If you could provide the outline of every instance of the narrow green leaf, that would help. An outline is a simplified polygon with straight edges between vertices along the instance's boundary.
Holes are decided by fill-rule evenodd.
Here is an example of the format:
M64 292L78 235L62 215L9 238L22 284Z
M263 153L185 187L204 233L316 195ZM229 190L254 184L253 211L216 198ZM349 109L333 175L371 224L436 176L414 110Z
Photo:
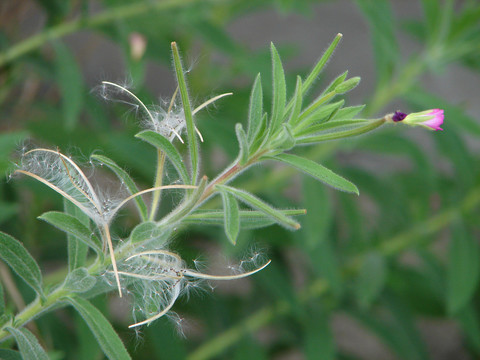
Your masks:
M327 132L329 134L341 131L345 131L348 129L352 129L360 127L370 123L371 120L359 119L347 119L343 120L336 120L330 121L323 123L317 124L304 129L296 133L296 137L312 136L317 135L315 136L322 135L321 131L331 130Z
M139 192L138 188L132 178L128 174L128 173L119 166L111 159L103 155L93 154L90 158L97 161L101 164L106 166L114 172L120 180L124 183L128 190L131 195L135 194ZM142 220L146 220L148 216L148 212L147 207L141 196L136 196L134 199Z
M302 86L302 81L300 76L297 76L296 87L292 100L293 102L293 108L289 118L288 123L289 125L294 126L298 123L299 117L301 111L303 99Z
M20 352L19 352L12 350L4 349L0 349L0 359L5 360L23 360L22 356L21 356Z
M253 85L250 97L250 102L248 116L248 125L247 134L248 144L252 144L262 126L263 110L263 94L261 81L261 77L260 72L257 76Z
M223 210L196 210L189 215L184 219L185 223L192 224L200 224L204 225L207 224L211 225L224 226L224 214ZM276 222L271 218L260 211L248 210L240 210L239 213L241 228L244 229L252 229L264 227L274 224ZM295 210L279 210L286 216L297 216L306 214L306 210L303 209Z
M239 209L237 201L234 196L229 193L225 191L221 192L223 202L224 212L224 224L225 232L228 238L233 245L235 246L240 227Z
M285 76L283 66L280 58L275 46L271 42L272 69L273 85L273 93L272 97L273 99L271 120L270 124L271 128L271 133L274 133L279 128L282 121L285 110L286 96L286 87Z
M249 148L247 139L247 135L245 133L241 124L237 123L235 127L236 134L239 145L240 150L239 151L239 161L240 165L243 165L247 163L249 156Z
M142 243L142 242L160 238L163 234L161 228L154 222L143 222L136 226L132 231L130 236L130 240L134 243Z
M348 75L348 70L343 73L337 76L326 88L322 93L322 95L324 95L335 91L338 86L343 83Z
M313 84L329 60L341 39L343 35L339 33L336 36L312 70L305 80L303 84L302 93L306 94Z
M312 144L320 142L332 140L339 139L360 135L373 130L386 123L384 119L379 119L377 120L371 121L364 125L350 129L318 135L302 137L296 138L297 144Z
M318 111L322 111L322 107L321 109L320 106L328 102L334 98L337 95L335 91L331 91L329 92L321 95L316 99L300 114L298 122L300 126L304 119L308 118L314 114Z
M303 129L307 128L313 124L318 123L322 123L327 122L330 118L334 116L339 109L344 105L345 101L346 100L342 100L329 104L324 105L317 108L310 112L309 112L308 116L301 116L301 123L296 126L294 132L297 135L303 133Z
M473 235L468 233L461 225L456 225L452 234L449 252L449 261L447 273L447 308L450 314L454 314L468 304L478 286L478 282L480 274L480 249L476 239Z
M131 359L131 358L121 340L114 330L110 323L98 309L85 299L68 297L64 299L69 302L78 312L86 322L92 332L107 358L114 360L118 360Z
M332 120L350 119L354 119L365 107L365 105L359 105L357 106L345 107L338 110L334 116L333 116Z
M7 234L0 232L0 257L29 285L42 297L44 297L42 285L42 277L39 266L33 258L25 248L19 241Z
M63 287L73 292L81 293L90 290L96 283L95 277L91 276L86 268L78 268L70 272L69 272L65 280Z
M172 41L171 45L175 70L183 106L186 124L187 132L189 153L191 161L192 180L192 184L196 184L199 169L198 166L199 157L197 140L196 138L195 127L190 104L187 87L184 75L184 71L182 65L178 49L176 43Z
M67 233L67 238L68 246L67 250L68 254L68 263L69 271L72 271L77 268L85 266L86 262L89 246L75 236L71 234ZM90 223L90 218L84 213L75 205L68 200L64 198L63 202L64 204L64 209L65 213L74 217L78 220L89 229Z
M335 89L336 94L343 94L352 90L360 83L360 77L354 77L345 81L338 85Z
M77 124L83 105L83 98L84 90L82 74L76 61L66 46L60 42L55 42L53 43L56 54L55 65L57 82L60 88L63 112L65 120L65 128L68 130L73 130Z
M381 292L385 284L386 278L386 266L384 257L377 253L371 252L365 256L364 260L358 275L356 283L356 294L359 305L364 309L367 309L374 302Z
M148 130L139 133L134 136L139 138L149 143L164 152L171 162L182 179L183 183L188 184L190 183L190 177L180 154L170 141L161 135L155 132Z
M86 244L94 250L98 255L102 254L102 244L99 238L88 228L83 224L76 218L70 215L60 212L53 211L45 213L38 217L40 219L47 222L57 228L65 232L74 236Z
M4 328L13 335L17 344L23 359L26 360L50 360L46 352L41 346L35 336L29 331L25 328L18 329L11 327Z
M268 114L264 113L259 131L252 144L250 147L250 153L252 154L256 152L260 147L268 141L267 133L268 131L268 122L267 115Z
M216 185L216 189L217 188L222 191L226 191L234 195L234 196L248 205L263 212L277 222L292 229L296 230L300 228L300 224L285 215L279 210L275 209L253 195L245 191L224 185Z
M321 165L314 162L314 161L291 154L280 154L270 158L270 159L280 161L285 163L304 172L322 182L332 187L342 191L359 194L358 188L354 184Z

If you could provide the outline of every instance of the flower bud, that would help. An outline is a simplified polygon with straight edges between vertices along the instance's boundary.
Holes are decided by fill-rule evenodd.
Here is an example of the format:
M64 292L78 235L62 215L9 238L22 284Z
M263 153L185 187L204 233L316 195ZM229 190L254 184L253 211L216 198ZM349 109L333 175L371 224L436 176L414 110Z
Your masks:
M425 111L414 113L408 114L398 111L393 114L387 115L386 119L395 123L402 122L409 125L414 126L422 126L431 130L444 130L440 127L443 123L444 117L444 109L431 109Z
M355 88L359 83L361 79L359 78L361 77L354 77L345 81L340 84L335 88L335 92L338 94L342 94L347 92Z

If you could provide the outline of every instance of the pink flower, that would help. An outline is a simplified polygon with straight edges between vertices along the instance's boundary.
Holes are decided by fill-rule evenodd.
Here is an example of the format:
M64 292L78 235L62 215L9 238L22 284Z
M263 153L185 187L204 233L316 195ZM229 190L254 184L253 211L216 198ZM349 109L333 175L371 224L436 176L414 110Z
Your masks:
M398 111L389 117L394 123L401 122L414 126L422 126L431 130L444 130L440 127L443 123L444 117L444 109L430 109L422 112L407 114Z

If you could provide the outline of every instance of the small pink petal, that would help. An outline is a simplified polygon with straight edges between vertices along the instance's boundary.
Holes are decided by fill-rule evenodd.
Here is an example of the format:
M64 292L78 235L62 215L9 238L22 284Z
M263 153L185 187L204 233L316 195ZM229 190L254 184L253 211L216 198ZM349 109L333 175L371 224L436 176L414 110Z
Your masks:
M443 123L444 119L444 110L442 109L434 109L429 113L425 115L428 116L434 116L433 118L425 121L421 123L421 124L429 127L436 131L440 130L444 130L440 127Z

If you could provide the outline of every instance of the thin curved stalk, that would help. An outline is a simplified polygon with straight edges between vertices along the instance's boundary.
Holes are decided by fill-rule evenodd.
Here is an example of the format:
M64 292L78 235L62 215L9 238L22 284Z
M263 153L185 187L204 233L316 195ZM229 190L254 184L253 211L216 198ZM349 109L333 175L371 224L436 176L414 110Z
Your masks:
M180 285L178 284L174 287L175 291L172 297L170 303L159 313L143 321L130 325L129 328L131 328L139 326L150 323L166 314L173 306L180 293Z
M244 278L252 275L262 270L270 264L271 260L268 261L268 262L259 268L256 269L249 272L247 272L235 275L229 275L225 276L221 275L211 275L198 272L189 270L184 270L184 275L201 279L212 280L234 280Z

